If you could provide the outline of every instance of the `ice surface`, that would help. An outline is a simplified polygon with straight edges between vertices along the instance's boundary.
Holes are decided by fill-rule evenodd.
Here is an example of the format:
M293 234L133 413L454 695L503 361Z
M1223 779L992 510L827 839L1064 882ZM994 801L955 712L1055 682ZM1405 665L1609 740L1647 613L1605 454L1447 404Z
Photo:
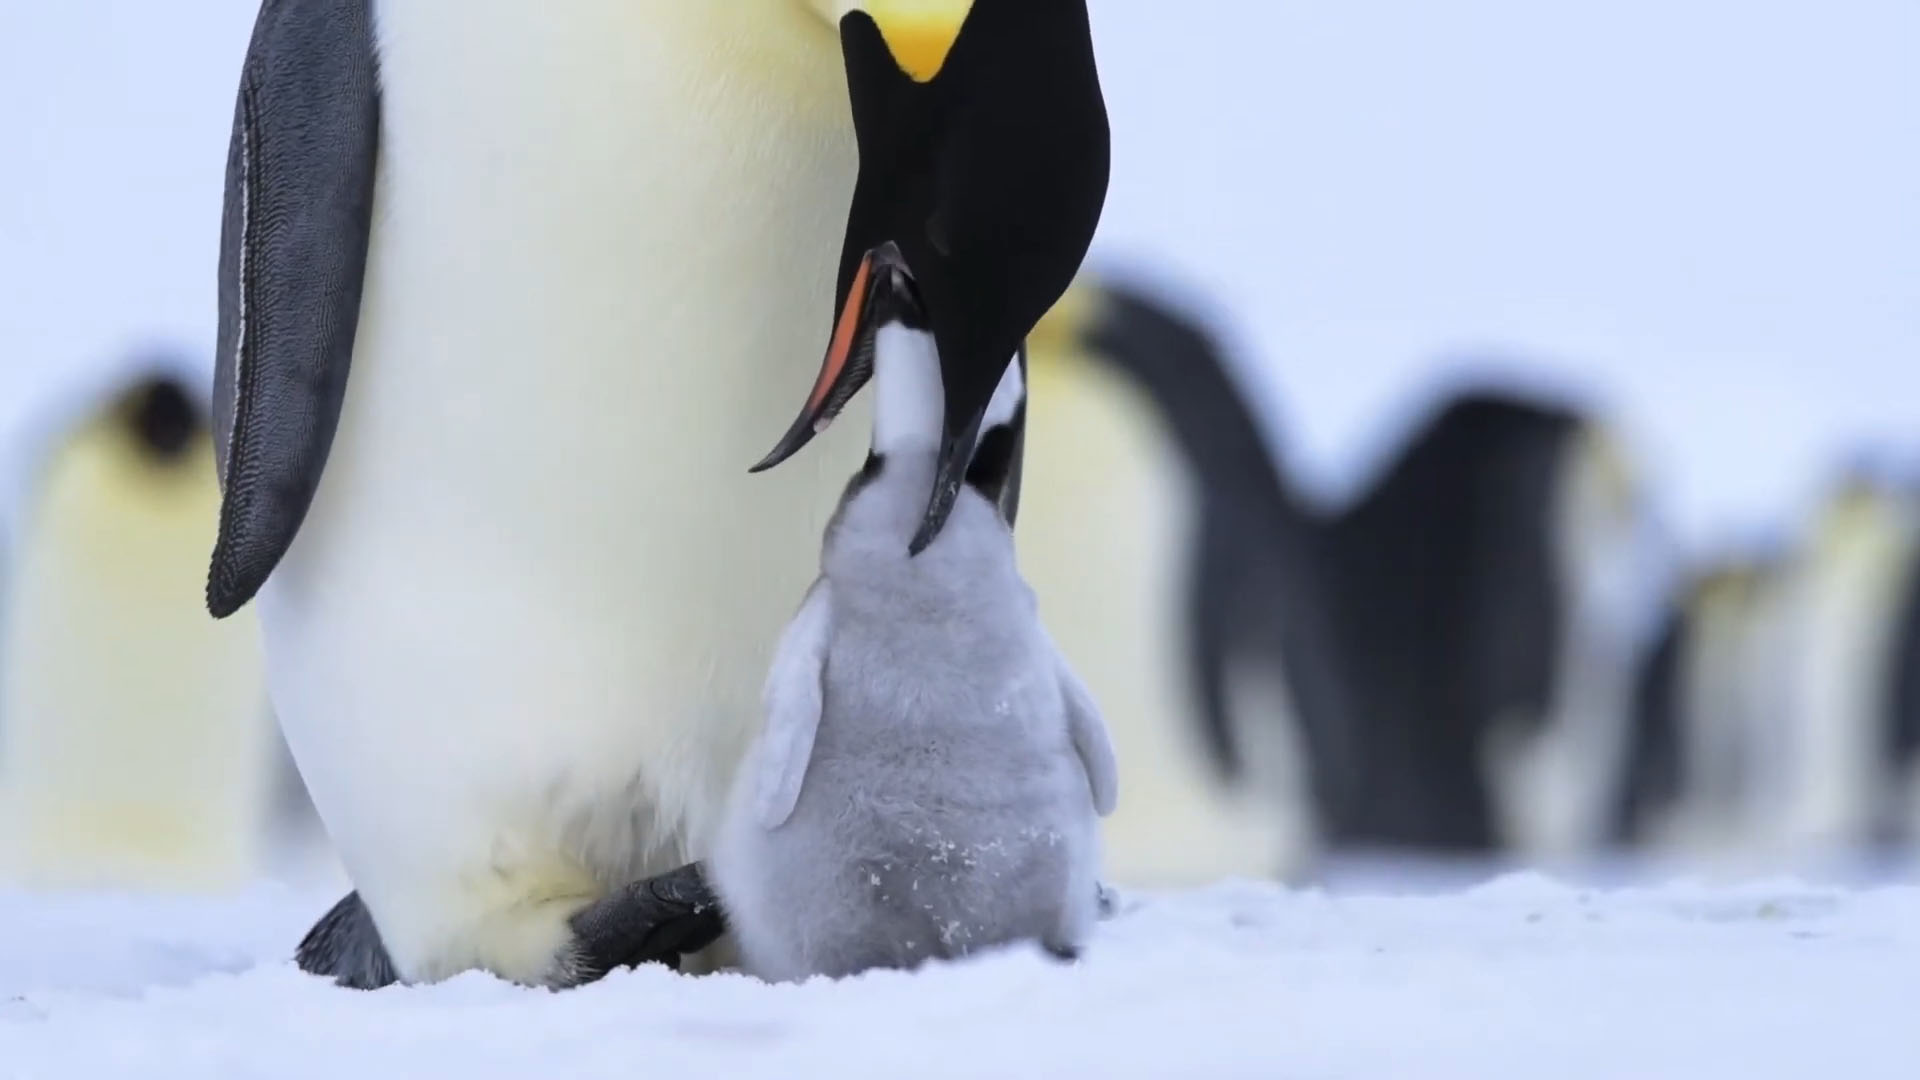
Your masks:
M190 900L101 895L0 895L0 1075L88 1080L95 1077L673 1076L1108 1077L1620 1078L1910 1080L1920 1068L1911 1012L1920 990L1920 887L1850 889L1790 881L1587 891L1530 872L1439 895L1351 895L1233 882L1186 894L1129 894L1078 967L1019 950L925 970L773 988L736 975L685 977L658 968L617 973L597 985L566 993L526 990L475 973L432 986L356 993L299 973L286 958L294 940L332 895L265 886L229 900Z

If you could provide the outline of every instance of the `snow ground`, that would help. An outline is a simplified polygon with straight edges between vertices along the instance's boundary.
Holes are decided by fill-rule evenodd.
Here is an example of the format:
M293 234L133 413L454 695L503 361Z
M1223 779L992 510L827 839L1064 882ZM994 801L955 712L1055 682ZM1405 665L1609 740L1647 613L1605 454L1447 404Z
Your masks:
M430 986L355 993L300 974L287 958L293 942L334 893L267 885L225 900L0 893L0 1077L503 1076L952 1076L1504 1078L1912 1078L1920 1068L1920 1040L1909 1014L1920 989L1920 886L1849 888L1788 880L1590 890L1523 872L1439 895L1345 894L1236 882L1182 894L1131 894L1079 966L1062 966L1021 951L913 973L875 973L841 982L773 988L734 974L694 978L654 969L624 972L567 994L525 990L476 973Z

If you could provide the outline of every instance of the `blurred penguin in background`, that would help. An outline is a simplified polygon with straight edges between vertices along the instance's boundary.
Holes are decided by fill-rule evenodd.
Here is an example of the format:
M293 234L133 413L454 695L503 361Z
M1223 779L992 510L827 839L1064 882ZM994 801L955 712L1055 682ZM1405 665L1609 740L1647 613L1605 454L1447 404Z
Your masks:
M1612 776L1625 744L1623 719L1634 666L1658 597L1647 586L1662 565L1661 540L1617 435L1596 417L1554 402L1496 388L1459 391L1419 427L1358 500L1323 523L1315 563L1325 577L1336 650L1348 681L1352 753L1326 764L1340 814L1324 822L1328 844L1352 852L1475 858L1510 851L1532 859L1587 850L1603 838Z
M1898 590L1899 604L1889 635L1881 651L1887 670L1887 691L1881 715L1877 752L1878 766L1874 771L1872 843L1911 854L1920 846L1920 545L1908 546Z
M1900 659L1909 616L1902 607L1910 591L1920 523L1920 498L1905 482L1879 475L1863 464L1846 469L1823 501L1792 567L1789 593L1791 637L1778 659L1790 672L1788 727L1773 741L1777 749L1767 778L1773 812L1763 825L1763 842L1770 851L1795 858L1823 857L1854 848L1885 832L1910 804L1911 745L1891 718L1911 666Z
M1765 784L1769 757L1780 753L1789 713L1789 561L1781 551L1760 551L1719 556L1694 569L1675 591L1637 679L1629 722L1628 746L1619 779L1609 835L1614 844L1644 853L1700 859L1737 852L1752 845L1768 803L1779 795Z
M1330 664L1313 659L1327 643L1313 576L1305 567L1306 525L1249 399L1207 328L1158 292L1085 273L1029 338L1030 381L1025 476L1018 540L1021 566L1043 600L1043 613L1061 648L1103 704L1128 797L1105 825L1108 875L1121 883L1163 885L1298 873L1312 856L1314 816L1296 714L1315 716L1337 735L1340 686Z
M259 873L279 825L297 829L305 805L267 708L257 630L250 616L219 623L205 617L200 588L219 506L202 371L175 354L151 353L115 368L34 418L16 441L4 612L0 625L0 871L10 881L36 886L101 886L203 889L233 886Z
M1603 841L1634 671L1656 613L1664 554L1657 526L1616 433L1596 417L1550 402L1490 389L1458 393L1414 432L1359 500L1338 510L1310 505L1295 491L1217 337L1161 293L1084 276L1032 338L1031 484L1048 486L1022 518L1021 562L1045 589L1061 646L1103 698L1131 791L1150 790L1109 822L1115 878L1197 879L1225 874L1309 876L1327 856L1374 853L1573 855Z
M1732 864L1790 865L1848 855L1866 843L1895 841L1913 824L1913 740L1905 718L1920 692L1915 685L1915 561L1920 550L1920 503L1906 487L1857 466L1846 471L1820 501L1803 535L1782 551L1710 563L1681 594L1643 675L1635 711L1633 747L1618 803L1615 834L1622 844Z

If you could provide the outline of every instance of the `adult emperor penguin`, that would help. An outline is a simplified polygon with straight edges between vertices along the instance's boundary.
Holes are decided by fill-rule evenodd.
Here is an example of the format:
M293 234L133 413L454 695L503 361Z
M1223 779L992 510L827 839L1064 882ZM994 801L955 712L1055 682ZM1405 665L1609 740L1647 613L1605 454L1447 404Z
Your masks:
M1321 855L1372 847L1483 853L1512 845L1532 855L1565 854L1596 842L1604 829L1610 763L1620 752L1626 693L1662 569L1654 523L1611 427L1562 404L1506 391L1467 388L1419 426L1360 500L1340 510L1308 505L1291 487L1214 334L1152 289L1085 279L1043 323L1033 339L1035 415L1026 437L1035 450L1026 484L1037 495L1022 524L1023 565L1053 600L1063 648L1107 701L1130 790L1157 792L1123 807L1109 827L1117 874L1159 879L1232 873L1310 873ZM1096 544L1076 536L1080 518L1127 521Z
M168 350L145 351L72 377L36 403L17 434L6 596L0 627L0 876L34 885L214 889L239 885L267 868L283 823L282 779L256 631L250 618L220 625L206 620L195 595L218 501L203 372L184 355Z
M1161 885L1304 873L1312 857L1314 813L1303 743L1342 736L1341 683L1331 661L1317 576L1305 563L1310 510L1299 503L1219 337L1201 316L1174 301L1168 291L1112 274L1087 273L1039 325L1030 343L1034 409L1028 418L1025 484L1032 497L1021 521L1021 563L1045 602L1053 633L1104 705L1129 797L1105 824L1108 873L1122 883Z
M1621 794L1616 832L1622 842L1728 861L1777 865L1846 854L1866 841L1893 839L1912 818L1911 752L1899 718L1912 693L1910 595L1920 543L1920 503L1905 486L1861 469L1848 469L1821 499L1804 535L1778 552L1709 564L1677 604L1661 647L1643 677L1631 770Z
M1716 556L1690 572L1676 590L1638 676L1629 717L1628 747L1620 766L1609 836L1612 843L1651 854L1699 858L1738 852L1754 845L1765 806L1778 798L1782 787L1766 783L1770 770L1778 784L1785 779L1766 766L1788 747L1792 672L1788 558L1785 552L1765 548Z
M1869 789L1875 793L1870 841L1879 846L1906 849L1909 853L1920 840L1920 543L1908 548L1895 617L1881 650L1887 686L1876 756L1879 762Z
M1791 858L1826 857L1897 832L1900 822L1911 822L1911 750L1893 713L1908 678L1903 607L1920 547L1920 499L1906 480L1882 475L1863 464L1846 469L1828 491L1791 566L1788 582L1791 627L1775 661L1790 674L1787 727L1776 736L1762 836L1770 850Z
M1316 564L1326 576L1335 641L1350 687L1353 751L1329 782L1345 786L1344 817L1326 823L1329 843L1352 849L1396 849L1445 856L1480 856L1514 848L1526 854L1566 854L1598 843L1603 833L1610 778L1625 741L1623 719L1637 648L1653 612L1662 546L1617 434L1599 418L1545 397L1471 385L1451 395L1414 433L1357 501L1332 515L1320 533Z
M216 617L257 596L273 699L291 748L355 889L302 946L301 965L354 985L431 980L476 967L522 983L569 986L636 959L668 958L713 930L696 866L749 733L774 639L813 572L811 552L858 446L832 440L810 463L757 479L745 470L800 388L823 340L845 355L868 250L892 239L913 267L941 353L950 421L925 532L937 534L966 462L1001 368L1079 267L1104 201L1108 135L1084 0L800 0L411 3L398 0L266 0L243 69L230 150L222 248L216 424L225 496L207 596Z

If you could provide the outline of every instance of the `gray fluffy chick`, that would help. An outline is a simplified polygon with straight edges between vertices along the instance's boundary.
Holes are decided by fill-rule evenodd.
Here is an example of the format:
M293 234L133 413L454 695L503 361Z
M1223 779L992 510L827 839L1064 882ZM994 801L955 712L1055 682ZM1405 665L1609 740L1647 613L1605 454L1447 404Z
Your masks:
M872 453L826 529L821 572L778 645L765 690L766 726L741 765L708 867L747 972L775 981L844 976L876 967L906 968L1020 942L1036 942L1058 957L1077 957L1098 918L1098 817L1111 813L1117 798L1115 757L1097 706L1040 624L1034 595L1017 571L1012 531L993 501L971 486L963 488L945 527L917 557L907 553L933 485L942 409L939 363L929 334L896 321L873 332L853 367L871 367L877 385ZM1011 415L1024 393L1016 364L1004 376L986 426ZM829 379L865 377L826 372L814 398L844 401L852 392L823 395Z

